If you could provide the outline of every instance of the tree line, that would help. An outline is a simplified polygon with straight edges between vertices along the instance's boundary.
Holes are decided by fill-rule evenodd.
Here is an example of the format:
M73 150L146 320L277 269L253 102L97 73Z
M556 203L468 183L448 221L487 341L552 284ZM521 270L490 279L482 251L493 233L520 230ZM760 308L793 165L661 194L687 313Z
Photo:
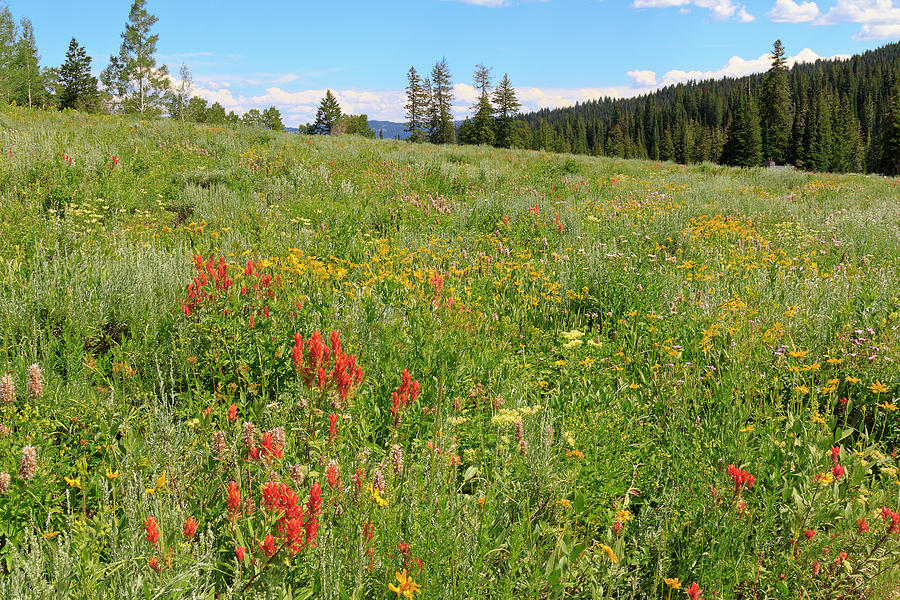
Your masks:
M58 67L41 67L32 22L24 17L17 23L7 6L0 7L0 100L35 108L130 114L139 114L143 117L155 117L165 113L171 118L206 123L237 123L280 130L285 129L280 112L273 106L264 110L252 109L241 115L226 110L219 102L210 105L205 99L193 95L192 78L187 66L182 63L178 79L170 77L167 66L157 64L156 49L159 36L151 31L158 19L147 11L146 0L133 0L118 54L110 56L108 65L101 73L99 79L92 75L92 59L74 36L70 41L64 63Z
M406 128L411 142L429 142L437 144L455 143L466 144L485 144L500 147L523 147L523 126L515 120L520 107L516 93L506 73L495 88L492 84L492 69L481 64L476 65L473 77L475 90L479 93L477 103L471 107L474 114L471 120L467 118L457 126L452 116L453 88L452 75L445 59L441 59L423 79L413 65L407 73L408 84L406 90L407 102L405 106L407 122Z
M787 67L781 42L774 42L771 68L764 74L671 85L650 94L628 99L603 98L560 109L544 109L517 117L527 128L519 142L518 147L570 153L675 161L684 164L708 161L740 166L753 166L765 164L791 165L812 171L900 173L900 43L893 43L845 60L824 60Z

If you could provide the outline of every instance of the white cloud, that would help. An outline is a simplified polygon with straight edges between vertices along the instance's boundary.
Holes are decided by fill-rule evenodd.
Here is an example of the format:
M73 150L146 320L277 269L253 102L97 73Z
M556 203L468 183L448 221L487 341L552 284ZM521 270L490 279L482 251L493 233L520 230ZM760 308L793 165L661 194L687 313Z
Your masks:
M842 23L857 23L861 25L860 30L854 36L854 40L863 41L900 38L900 5L895 4L895 0L837 0L836 4L824 15L816 21L816 25L830 25Z
M736 56L731 57L723 67L714 71L707 71L693 70L689 71L679 70L671 70L664 74L661 81L662 86L694 80L699 80L711 78L734 77L740 77L766 71L770 68L772 58L770 54L765 54L755 59L746 59ZM851 55L841 54L823 58L809 48L805 48L793 56L785 58L788 68L798 63L806 63L825 58L836 59L846 59Z
M657 8L682 7L681 12L684 13L688 12L686 7L691 6L708 9L711 20L724 21L734 17L743 22L752 22L755 18L746 11L745 7L736 4L730 0L633 0L633 8Z
M650 70L633 70L626 73L634 82L635 86L653 86L657 84L656 72Z
M772 21L778 22L797 23L812 21L821 14L818 7L814 1L803 2L799 4L793 0L777 0L774 6L767 15Z

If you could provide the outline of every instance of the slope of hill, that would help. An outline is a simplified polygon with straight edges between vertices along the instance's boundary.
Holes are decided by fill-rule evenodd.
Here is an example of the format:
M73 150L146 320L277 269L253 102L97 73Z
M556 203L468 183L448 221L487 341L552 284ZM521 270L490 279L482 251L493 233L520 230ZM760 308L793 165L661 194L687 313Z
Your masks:
M677 84L641 97L626 99L600 99L565 108L541 110L521 117L528 126L523 143L529 147L574 153L669 160L685 163L721 160L726 143L729 127L746 107L748 89L755 107L760 107L763 74L753 76ZM844 60L797 64L788 73L791 98L789 163L811 170L893 172L900 167L897 156L885 155L882 134L887 128L892 89L900 107L900 43L893 43ZM900 124L899 107L893 120ZM891 152L900 155L900 149L892 148Z
M0 442L0 589L11 596L114 598L251 598L685 598L685 588L709 598L887 598L896 586L900 556L897 480L900 281L898 180L878 177L724 168L474 147L438 146L343 136L300 136L257 129L10 108L0 111Z

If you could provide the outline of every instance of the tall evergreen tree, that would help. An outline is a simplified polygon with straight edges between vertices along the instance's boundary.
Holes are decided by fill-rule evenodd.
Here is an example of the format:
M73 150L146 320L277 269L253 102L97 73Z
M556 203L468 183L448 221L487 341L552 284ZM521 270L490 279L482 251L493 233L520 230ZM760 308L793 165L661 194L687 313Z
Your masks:
M900 175L900 81L893 88L886 113L883 120L880 144L881 148L881 171L887 175Z
M336 98L329 88L317 109L316 118L312 126L309 128L308 133L322 135L331 133L332 126L341 116L341 109Z
M507 73L505 73L502 79L495 89L493 96L494 111L496 116L496 145L500 147L510 147L512 141L513 127L513 119L518 112L521 105L518 100L514 89L511 84Z
M493 114L493 107L490 102L491 80L491 69L480 64L475 67L474 77L475 87L480 92L478 100L472 108L476 111L470 123L470 132L464 141L462 133L460 134L461 142L466 143L492 145L495 140L495 132Z
M85 49L77 43L74 37L70 41L65 61L58 71L58 106L60 110L68 108L80 110L92 111L98 108L99 95L97 78L91 74L91 58L86 53Z
M101 80L108 91L112 94L114 103L122 112L136 112L142 115L153 115L158 113L168 90L168 71L165 65L157 66L155 54L159 35L151 33L151 29L158 19L146 10L146 0L134 0L129 13L129 19L122 34L122 42L118 56L111 56L109 65L101 74Z
M760 102L760 110L763 159L782 164L788 161L790 153L790 135L792 123L791 98L786 63L784 56L784 49L780 40L776 40L773 46L771 67L764 76Z
M454 143L455 131L451 110L453 96L451 74L445 58L443 58L434 65L431 74L431 102L432 108L431 113L432 121L430 125L431 134L430 141L437 144Z
M426 113L428 98L423 86L420 76L414 67L410 67L407 75L408 83L406 90L407 98L407 104L405 105L407 122L405 130L410 133L408 140L414 143L424 141L426 134Z
M725 143L720 161L726 165L748 167L758 166L762 162L761 144L761 134L758 113L751 97L739 102L731 122L727 127Z
M16 43L13 58L14 82L14 89L12 93L12 100L21 105L30 107L44 104L46 93L44 78L39 65L40 58L38 54L31 21L24 17L20 22L19 37Z

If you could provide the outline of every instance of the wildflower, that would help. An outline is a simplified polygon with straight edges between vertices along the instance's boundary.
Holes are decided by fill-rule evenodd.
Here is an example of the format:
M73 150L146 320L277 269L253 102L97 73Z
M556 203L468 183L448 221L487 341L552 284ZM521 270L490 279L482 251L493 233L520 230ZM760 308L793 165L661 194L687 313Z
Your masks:
M161 569L159 565L159 563L158 558L154 556L155 557L151 557L148 561L148 566L156 572L158 573Z
M888 388L882 383L878 381L876 381L869 386L871 391L875 394L879 394L887 392Z
M0 403L5 404L15 403L15 383L11 373L8 373L0 377Z
M374 536L374 525L370 522L365 522L363 528L363 536L366 541L371 541Z
M315 517L320 513L323 503L321 497L321 489L318 483L313 483L310 489L310 494L307 506L308 513L311 517Z
M631 520L633 515L630 511L626 510L621 510L617 512L617 521L624 523L626 523Z
M250 449L255 445L255 435L256 429L254 424L250 422L244 422L241 436L242 442L245 448Z
M571 451L566 452L566 458L571 458L575 460L580 460L584 458L584 454L578 450L569 450Z
M0 494L7 494L11 483L11 477L9 473L4 471L0 473Z
M847 375L845 378L846 381L852 384L859 383L860 379Z
M735 486L735 494L739 494L742 488L745 487L749 489L752 488L755 482L755 476L744 470L739 469L732 464L728 466L728 473L731 477Z
M799 395L804 395L809 393L809 388L805 385L795 386L795 392Z
M877 405L877 406L889 412L892 412L898 409L898 406L893 403L886 402L882 403Z
M666 578L664 581L668 587L674 590L678 590L681 589L681 581L677 578Z
M259 548L264 553L266 557L271 557L277 552L277 548L275 544L274 538L271 534L267 534L262 542L259 543Z
M227 492L228 496L227 503L229 510L229 516L233 519L239 516L238 512L241 506L241 494L238 486L235 481L230 481L227 485Z
M4 423L0 423L0 437L7 437L12 434L11 433L11 428Z
M375 490L381 494L385 493L385 482L383 474L380 469L376 469L373 475L373 486Z
M622 531L624 527L621 521L617 520L616 520L611 527L613 533L618 535Z
M841 465L839 463L835 463L832 468L832 474L835 480L840 478L841 476L845 474L845 468Z
M69 477L64 477L65 482L71 487L81 489L81 483L79 478L74 478L70 479Z
M377 488L373 485L370 489L370 496L375 503L384 508L388 506L388 501L381 496Z
M618 563L618 558L615 553L611 547L605 544L601 543L599 548L605 553L612 563Z
M223 458L226 450L226 443L224 433L221 431L217 431L213 433L212 440L212 448L213 452L219 459Z
M235 421L237 416L237 409L236 405L232 403L229 408L228 413L228 417L230 421Z
M563 508L567 510L571 509L573 507L572 506L569 500L568 500L564 498L557 501L558 506L559 505Z
M839 446L835 446L830 448L830 456L832 463L837 463L839 458L840 451L840 447Z
M336 413L332 412L329 419L329 442L333 443L337 433L337 417Z
M401 554L405 556L409 553L409 548L408 544L404 541L402 541L398 543L398 550Z
M298 487L303 485L305 479L305 475L303 469L301 465L292 465L290 468L290 476L292 480Z
M822 417L820 413L816 412L811 419L813 423L824 425L826 422L824 418Z
M37 451L35 447L30 445L27 445L22 448L19 466L19 477L25 480L29 480L33 478L35 474L37 465Z
M702 596L703 590L699 588L698 583L694 582L685 590L690 600L702 600Z
M869 531L869 525L866 519L862 517L858 524L857 534L861 534L865 533Z
M195 536L198 524L195 518L189 517L185 523L183 530L184 535L190 540Z
M398 582L397 586L391 582L388 586L390 590L396 593L398 598L402 596L408 599L414 598L414 594L417 593L421 594L421 590L409 575L407 569L394 573Z
M803 533L806 536L807 540L812 540L815 535L815 531L811 529L809 529Z
M245 550L243 546L237 545L235 549L235 553L238 560L242 562L244 560L245 554Z
M745 433L752 432L756 429L754 424L751 424L744 427L739 430L740 433Z
M808 353L808 351L806 350L802 350L800 351L790 351L789 354L792 358L801 358L805 357Z
M393 444L391 451L391 458L393 471L395 475L399 475L403 469L403 452L402 448L398 444Z
M283 448L279 441L277 434L273 435L274 430L261 434L260 445L264 458L270 458L274 457L281 458L283 454Z
M330 460L326 470L326 474L329 485L332 489L341 487L340 468L338 464L335 460Z
M155 517L149 516L145 521L146 538L151 544L156 545L158 542L160 535Z
M43 396L43 379L40 367L36 362L28 368L28 381L27 385L28 393L31 398L39 398Z

